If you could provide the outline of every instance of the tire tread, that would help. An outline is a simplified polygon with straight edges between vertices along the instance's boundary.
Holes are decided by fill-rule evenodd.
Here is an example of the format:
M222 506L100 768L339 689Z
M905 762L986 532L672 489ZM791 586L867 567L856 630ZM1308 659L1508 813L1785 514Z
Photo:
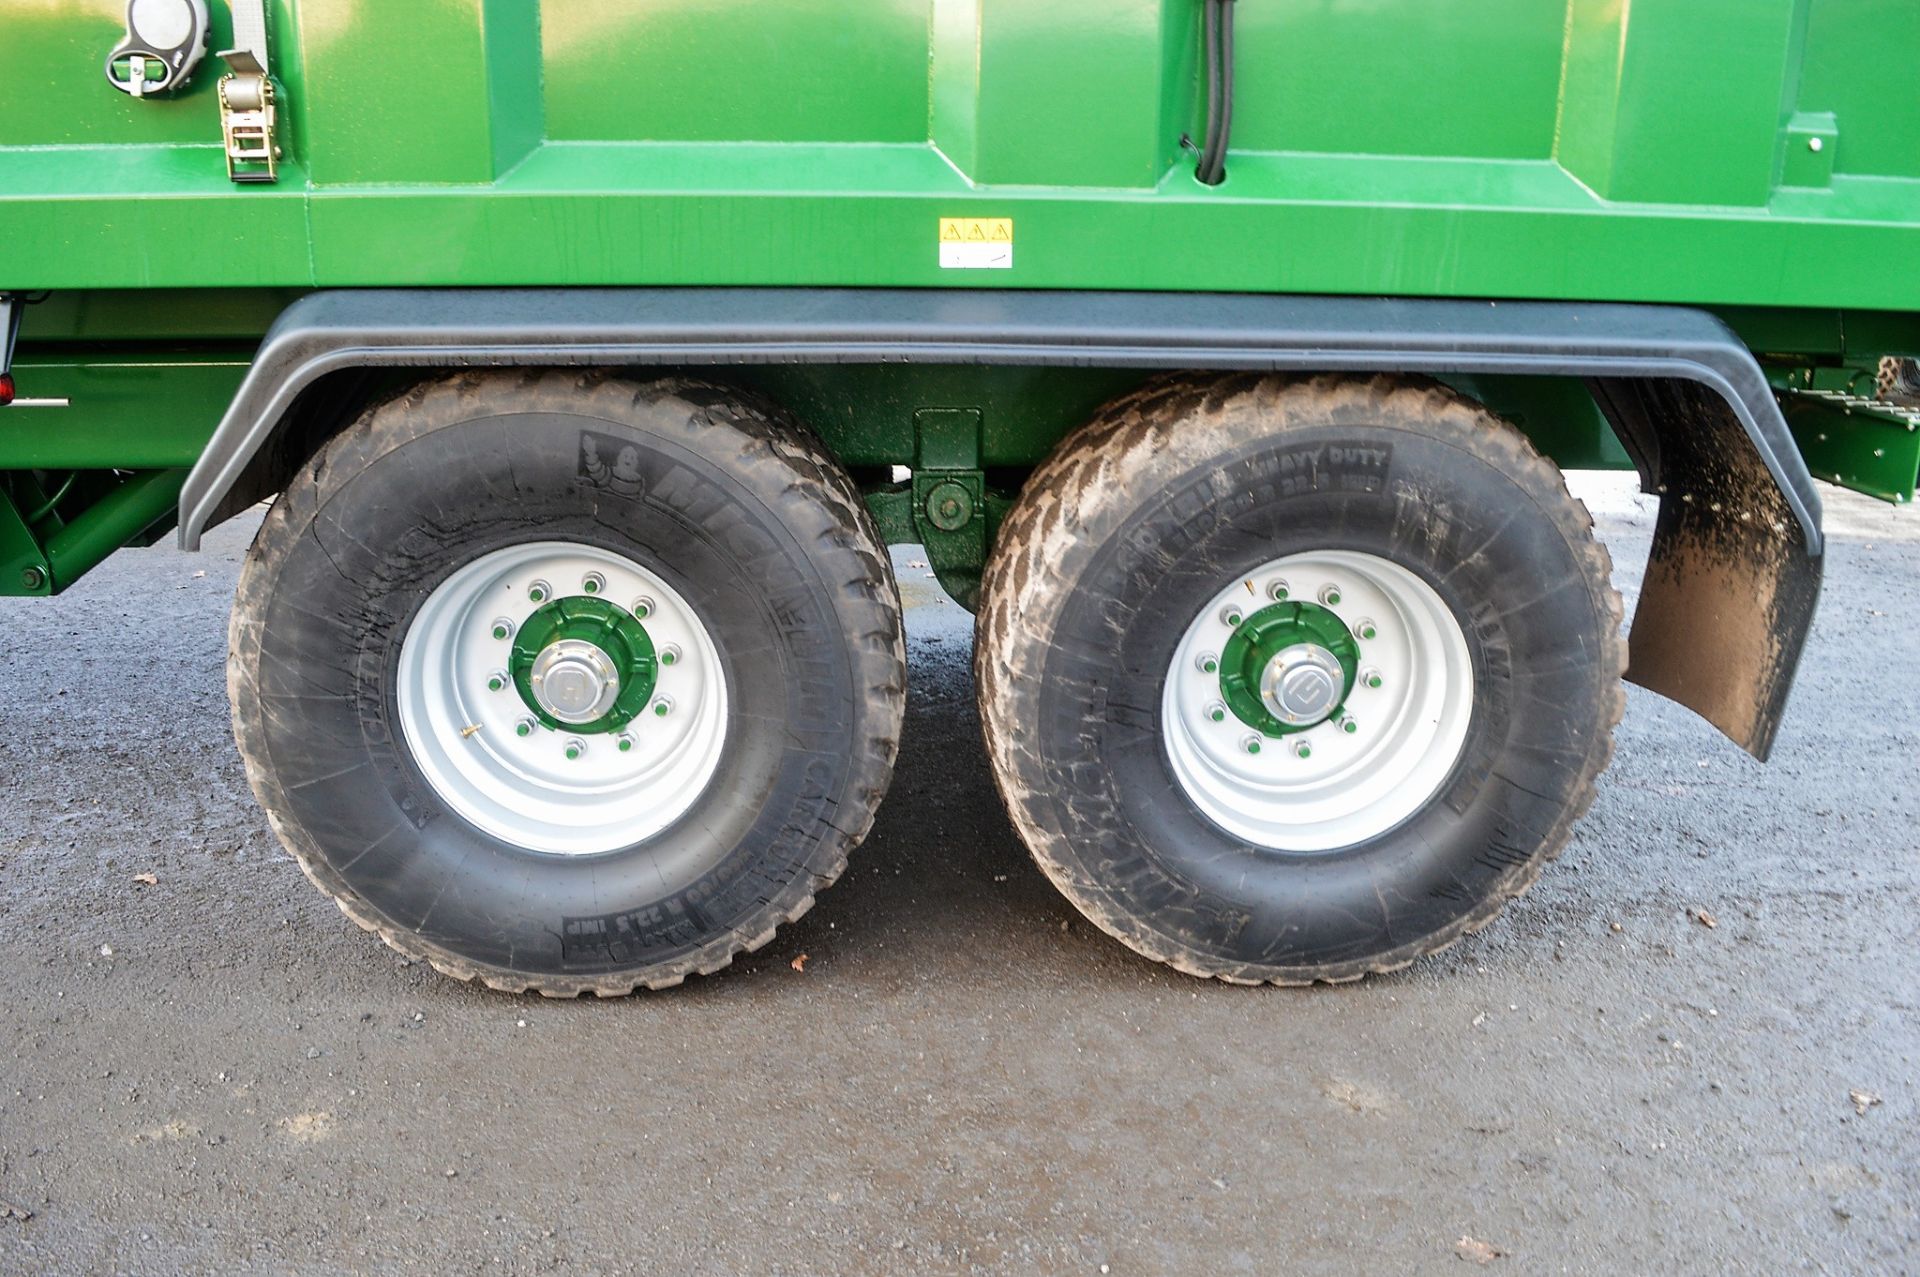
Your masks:
M1592 514L1568 491L1563 474L1521 432L1443 384L1386 374L1365 377L1331 374L1295 379L1257 375L1167 374L1112 402L1066 441L1035 471L1003 523L983 580L974 667L981 721L995 780L1008 811L1040 868L1093 923L1140 954L1191 975L1239 984L1305 985L1348 982L1401 969L1487 927L1508 903L1525 893L1563 849L1576 822L1590 809L1613 750L1613 732L1624 712L1627 647L1621 634L1624 604L1611 583L1612 557L1594 536ZM1603 665L1613 669L1601 707L1602 729L1593 735L1570 800L1552 829L1481 907L1437 932L1376 958L1281 971L1203 958L1157 943L1144 928L1126 926L1067 853L1070 835L1051 829L1029 811L1045 774L1021 727L1028 717L1027 693L1040 674L1029 662L1047 649L1030 630L1041 599L1072 589L1062 553L1086 529L1118 517L1121 486L1107 479L1131 457L1173 450L1205 456L1205 430L1194 425L1242 397L1255 397L1284 424L1288 416L1323 419L1338 408L1360 402L1390 418L1416 419L1449 434L1511 477L1554 522L1579 557L1605 619Z
M236 741L252 785L273 829L309 879L347 918L407 958L426 963L441 974L509 993L535 992L553 998L626 996L639 988L661 990L726 968L738 955L759 949L811 908L818 892L837 880L870 827L890 782L905 710L905 644L901 604L884 543L851 478L810 431L770 404L720 385L682 377L636 383L610 371L530 370L523 372L470 371L425 381L375 406L318 451L269 510L247 559L230 620L228 674ZM598 976L530 975L477 964L381 918L342 884L326 876L319 850L298 826L282 817L283 795L266 755L263 726L244 708L258 704L251 672L258 662L262 618L271 597L273 566L306 531L329 494L378 458L417 436L466 421L510 398L519 410L592 413L597 404L616 413L647 397L682 397L700 410L687 414L687 433L713 429L716 414L746 436L738 460L743 469L764 471L792 527L808 533L826 561L845 560L834 613L844 618L866 618L847 627L863 640L852 644L855 686L863 694L846 795L821 843L824 859L793 877L798 890L765 902L764 913L669 962Z

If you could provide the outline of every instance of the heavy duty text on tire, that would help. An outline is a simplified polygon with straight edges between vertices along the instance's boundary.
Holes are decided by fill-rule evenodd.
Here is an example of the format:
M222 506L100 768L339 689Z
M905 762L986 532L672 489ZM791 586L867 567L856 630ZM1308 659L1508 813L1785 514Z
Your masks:
M1622 705L1621 607L1586 512L1519 432L1444 387L1387 378L1165 377L1106 408L1033 475L1004 526L985 580L975 667L995 781L1040 866L1090 919L1141 953L1195 974L1245 981L1343 980L1400 966L1479 927L1531 883L1590 803Z

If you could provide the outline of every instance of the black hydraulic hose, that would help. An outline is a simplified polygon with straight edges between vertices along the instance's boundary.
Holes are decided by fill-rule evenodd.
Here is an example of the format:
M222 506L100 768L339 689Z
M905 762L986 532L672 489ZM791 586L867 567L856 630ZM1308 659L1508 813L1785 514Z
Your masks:
M1222 89L1214 175L1215 184L1224 179L1225 157L1229 146L1235 98L1235 0L1220 0L1220 58L1222 70Z
M1224 178L1224 163L1229 140L1233 107L1234 77L1234 0L1205 0L1203 31L1208 89L1207 124L1203 149L1197 172L1198 180L1207 185L1218 185Z
M1213 184L1210 176L1221 103L1221 83L1219 59L1218 30L1220 0L1203 0L1203 43L1207 99L1202 149L1196 172L1198 180L1206 184Z

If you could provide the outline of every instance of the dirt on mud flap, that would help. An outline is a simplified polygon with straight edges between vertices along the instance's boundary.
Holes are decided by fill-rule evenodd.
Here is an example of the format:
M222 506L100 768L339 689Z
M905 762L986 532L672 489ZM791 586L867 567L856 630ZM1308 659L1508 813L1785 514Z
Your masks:
M1629 680L1690 707L1763 762L1770 753L1820 593L1823 547L1817 540L1818 498L1803 493L1816 529L1811 531L1725 399L1691 381L1594 382L1596 395L1634 454L1647 490L1660 494L1661 502L1646 578L1631 629Z

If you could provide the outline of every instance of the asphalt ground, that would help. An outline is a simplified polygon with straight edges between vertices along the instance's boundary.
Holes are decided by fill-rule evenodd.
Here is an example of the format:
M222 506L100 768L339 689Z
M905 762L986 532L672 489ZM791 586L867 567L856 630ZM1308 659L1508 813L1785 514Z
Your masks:
M722 975L622 1001L559 1003L470 988L398 959L317 895L274 840L248 792L229 734L223 670L227 605L257 515L221 527L205 552L123 551L59 600L0 600L0 1271L11 1273L993 1273L1898 1272L1920 1271L1920 836L1920 514L1828 490L1827 591L1775 761L1759 766L1683 709L1632 689L1612 771L1559 863L1488 931L1402 973L1333 989L1249 989L1202 983L1143 962L1078 919L1026 858L997 802L982 756L969 676L970 618L942 598L912 548L899 553L914 684L899 771L874 833L815 911ZM1612 478L1583 480L1631 603L1652 522L1652 505Z

